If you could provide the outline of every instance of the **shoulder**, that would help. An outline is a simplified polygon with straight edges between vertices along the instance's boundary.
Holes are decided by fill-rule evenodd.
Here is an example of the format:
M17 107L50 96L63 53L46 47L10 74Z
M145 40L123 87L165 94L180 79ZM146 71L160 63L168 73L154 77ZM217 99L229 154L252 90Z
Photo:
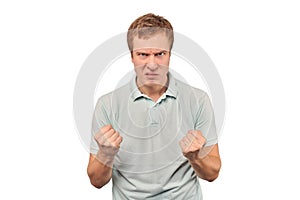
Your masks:
M98 98L97 103L98 104L103 104L107 106L108 106L112 103L119 103L125 99L123 98L128 98L128 97L130 94L130 84L128 83L124 84L126 85L121 86L110 92L106 94L105 94Z
M199 88L194 87L178 79L174 78L175 83L178 93L182 96L192 98L200 99L202 98L206 98L207 94L205 91Z

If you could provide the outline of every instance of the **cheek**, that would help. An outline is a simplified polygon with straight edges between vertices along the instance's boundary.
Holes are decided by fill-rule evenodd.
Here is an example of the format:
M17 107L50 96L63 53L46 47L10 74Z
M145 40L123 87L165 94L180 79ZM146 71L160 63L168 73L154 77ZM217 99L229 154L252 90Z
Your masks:
M164 60L161 60L157 63L163 66L168 67L169 65L169 61L171 60L167 59L162 59Z
M141 65L135 65L134 68L134 72L135 70L136 74L142 74L144 67Z
M132 60L132 64L133 62L134 66L140 66L144 64L143 60L133 57Z

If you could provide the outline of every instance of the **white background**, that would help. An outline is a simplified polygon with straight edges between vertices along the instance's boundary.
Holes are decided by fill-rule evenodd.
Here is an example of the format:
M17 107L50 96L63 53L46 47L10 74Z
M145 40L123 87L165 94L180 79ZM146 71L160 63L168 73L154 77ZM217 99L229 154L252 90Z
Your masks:
M89 54L100 44L115 35L126 31L130 23L138 16L150 12L164 16L171 21L176 31L183 34L198 43L208 54L216 65L224 84L226 96L226 119L219 144L223 165L219 178L213 183L201 182L205 200L226 199L237 200L244 199L299 199L299 149L298 144L300 103L299 84L300 52L299 7L296 0L274 1L261 0L243 1L239 0L219 1L181 1L137 0L119 1L1 1L0 6L0 102L0 161L0 199L111 199L111 183L100 190L95 189L90 185L86 172L88 154L82 146L74 123L72 110L74 85L81 66Z

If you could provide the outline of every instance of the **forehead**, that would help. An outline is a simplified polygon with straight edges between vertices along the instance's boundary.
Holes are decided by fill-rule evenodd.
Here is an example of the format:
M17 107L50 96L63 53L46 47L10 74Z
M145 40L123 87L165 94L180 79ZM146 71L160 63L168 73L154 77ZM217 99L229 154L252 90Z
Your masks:
M168 51L166 49L154 48L137 48L133 50L134 52L141 53L147 53L151 54L156 53L164 52Z
M138 38L138 36L134 37L133 42L133 49L134 51L140 49L154 50L155 49L160 51L162 50L169 51L170 49L170 43L168 37L163 33L159 33L147 38Z

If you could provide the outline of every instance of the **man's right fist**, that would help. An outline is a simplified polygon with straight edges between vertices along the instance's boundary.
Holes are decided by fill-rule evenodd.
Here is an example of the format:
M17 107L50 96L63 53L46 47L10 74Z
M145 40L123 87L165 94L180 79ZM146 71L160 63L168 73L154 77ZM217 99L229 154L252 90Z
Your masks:
M114 130L110 124L105 126L104 126L95 134L95 138L97 142L100 147L112 147L119 148L120 146L121 141L122 143L122 138L119 133Z
M112 126L111 125L108 125L104 126L96 133L94 137L98 144L99 148L99 150L97 154L97 158L104 164L109 165L111 168L114 157L117 153L120 147L121 141L122 143L122 138L118 132L114 130Z

